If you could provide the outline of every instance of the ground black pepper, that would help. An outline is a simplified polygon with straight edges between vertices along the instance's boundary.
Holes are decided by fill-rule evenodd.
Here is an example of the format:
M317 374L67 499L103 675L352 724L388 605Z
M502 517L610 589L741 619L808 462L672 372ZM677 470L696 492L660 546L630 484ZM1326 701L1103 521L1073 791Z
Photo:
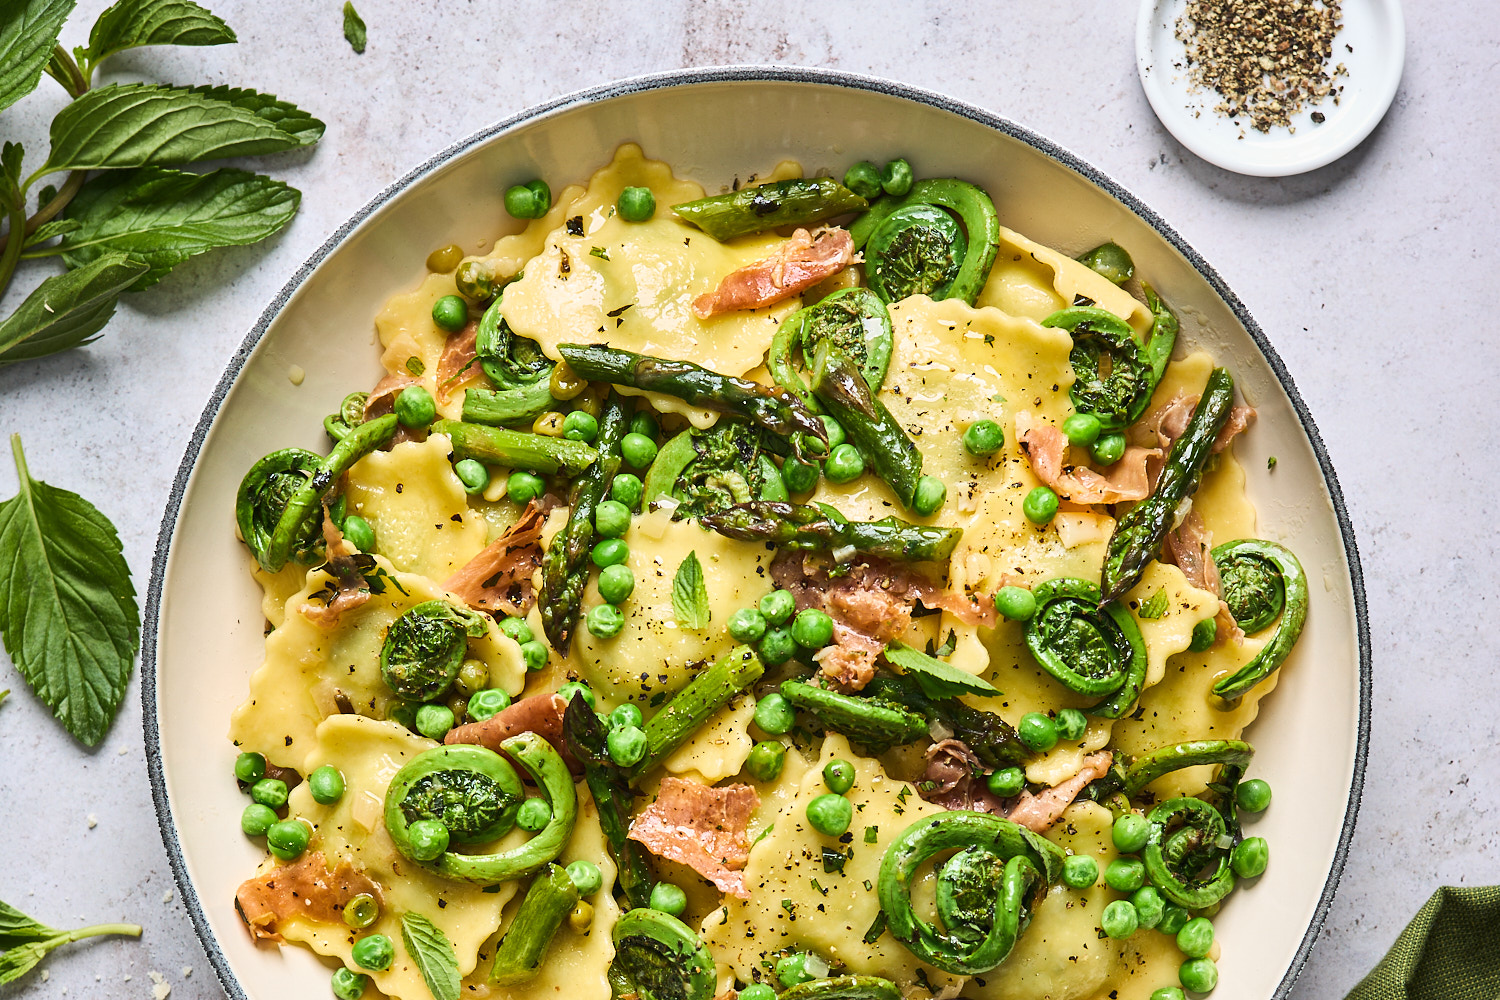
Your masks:
M1292 127L1290 119L1307 105L1317 105L1330 95L1337 106L1343 88L1335 81L1348 73L1343 62L1329 69L1333 37L1342 26L1340 0L1191 0L1176 24L1176 36L1186 45L1186 62L1191 81L1197 87L1214 90L1224 99L1213 108L1217 114L1241 121L1264 133L1275 127ZM1320 112L1312 117L1320 125L1325 116Z

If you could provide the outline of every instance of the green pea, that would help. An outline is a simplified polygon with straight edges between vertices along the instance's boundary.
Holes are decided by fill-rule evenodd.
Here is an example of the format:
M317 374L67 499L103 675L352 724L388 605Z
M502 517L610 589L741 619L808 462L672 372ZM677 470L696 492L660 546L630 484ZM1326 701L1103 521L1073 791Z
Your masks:
M677 885L667 882L658 882L652 889L649 899L650 908L666 913L672 916L679 916L685 911L687 904L687 897L685 891Z
M1233 848L1231 855L1231 865L1236 875L1242 878L1254 878L1264 873L1268 864L1269 846L1264 837L1249 837Z
M1004 433L997 422L987 419L982 419L970 424L963 436L963 445L970 454L979 457L986 457L1000 450L1004 443Z
M637 705L631 702L626 702L619 705L608 714L610 728L619 728L630 726L639 727L643 725L643 713Z
M648 747L648 741L643 729L634 724L610 730L607 735L607 747L610 758L616 764L622 767L632 767L644 757Z
M849 800L841 795L829 793L817 796L809 802L806 811L809 824L818 832L827 836L838 837L847 831L852 820L853 808Z
M389 968L394 958L394 947L390 937L379 933L368 935L356 941L351 950L351 956L356 965L374 971L383 971Z
M946 484L940 479L931 475L922 475L918 480L915 488L912 506L913 511L920 516L930 516L940 509L946 498Z
M1179 981L1185 990L1197 993L1208 993L1216 988L1218 981L1218 971L1215 963L1206 957L1196 957L1184 962L1179 969Z
M639 509L643 491L643 484L639 477L629 473L622 473L615 476L611 484L610 494L612 499L622 504L630 511L635 511Z
M653 193L648 187L632 186L623 189L617 202L617 210L622 219L628 222L639 223L651 220L657 206Z
M775 626L785 624L792 616L796 609L795 597L789 590L780 589L772 591L761 598L758 605L759 609L766 618L770 625Z
M622 564L629 558L629 547L623 540L616 538L602 540L591 549L591 559L596 567L602 568L613 565Z
M487 300L493 296L496 276L492 266L483 260L467 260L459 264L455 273L455 281L458 291L467 298L477 302Z
M604 500L597 505L595 511L595 523L598 533L605 538L616 538L625 534L631 523L631 511L625 504L615 500Z
M1110 465L1120 460L1124 453L1126 446L1126 440L1124 435L1120 433L1100 434L1089 451L1095 461L1102 465Z
M1121 815L1114 822L1112 829L1112 841L1117 850L1125 854L1139 853L1146 845L1150 832L1150 825L1144 816L1134 812Z
M339 801L343 796L345 789L344 777L338 769L331 765L322 765L314 770L307 778L309 790L316 803L330 805Z
M988 789L994 794L1003 798L1009 798L1019 794L1024 787L1025 781L1024 772L1018 767L1001 768L993 772L987 777L986 782Z
M454 726L456 721L454 711L445 704L424 704L417 709L415 717L415 727L420 734L434 740L441 741Z
M508 616L500 622L499 627L501 632L519 644L523 644L530 641L534 638L533 632L525 619L517 616Z
M777 995L775 990L767 984L761 983L753 983L738 991L738 1000L776 1000Z
M511 705L511 697L503 690L496 688L488 688L476 692L469 700L467 706L468 717L473 721L485 721Z
M1130 280L1134 273L1134 265L1129 253L1111 240L1095 248L1078 257L1077 260L1116 285L1121 285Z
M1164 913L1165 902L1159 891L1153 886L1144 886L1133 893L1131 900L1137 911L1141 927L1148 929L1158 926Z
M807 970L807 964L810 958L810 954L798 952L781 958L775 963L774 970L776 978L787 988L805 982L818 978Z
M241 818L241 829L247 836L259 836L265 834L278 818L275 810L266 805L254 802L247 805L243 811Z
M1253 813L1263 812L1270 805L1272 797L1272 790L1268 783L1261 779L1251 779L1240 783L1236 786L1236 800L1240 808Z
M757 648L761 658L768 666L778 666L785 663L792 658L796 651L796 644L788 627L774 627L769 629L760 641Z
M643 410L635 413L632 417L628 427L628 432L643 435L654 440L659 432L659 422L652 412L648 410Z
M625 625L625 616L618 607L607 603L594 606L585 614L585 624L591 635L601 639L610 639L619 635Z
M862 198L873 199L879 197L883 190L880 170L871 161L859 161L847 169L843 180L844 186Z
M1189 912L1185 908L1168 902L1164 907L1163 915L1156 928L1159 932L1173 937L1183 928L1190 918Z
M549 659L549 654L547 646L538 640L531 640L521 644L521 651L525 668L529 672L538 672L546 667Z
M365 992L368 982L368 977L344 967L339 967L333 974L331 980L331 991L338 1000L359 1000Z
M255 752L242 752L237 756L234 767L235 776L240 782L253 783L264 777L266 766L265 756Z
M819 418L825 429L828 439L828 448L835 448L847 441L847 432L836 418L823 413ZM816 442L808 442L815 447Z
M1072 446L1087 447L1095 443L1102 432L1102 425L1098 417L1092 413L1078 412L1071 415L1064 420L1062 430Z
M280 859L288 861L296 859L306 850L310 837L309 827L301 820L290 818L273 823L266 832L267 845L271 853Z
M1178 987L1167 986L1159 988L1153 991L1148 1000L1186 1000L1186 996L1182 989Z
M1036 610L1036 601L1030 589L1009 585L1003 587L995 594L994 601L997 610L1008 619L1016 621L1027 621L1034 615Z
M807 493L814 489L821 475L821 465L817 462L803 462L789 456L784 460L781 470L783 483L788 493L795 495Z
M1086 889L1094 886L1098 879L1099 871L1096 859L1090 855L1082 854L1065 857L1063 869L1063 882L1073 889Z
M1134 858L1115 858L1106 866L1104 876L1106 884L1111 888L1120 892L1133 892L1144 885L1145 871L1143 862Z
M1087 718L1082 711L1072 708L1059 709L1056 715L1056 722L1060 739L1071 741L1081 739L1087 728Z
M489 470L483 463L473 459L464 459L454 463L454 470L455 474L462 484L467 494L472 495L480 494L488 487L491 478Z
M408 826L408 833L413 857L419 861L433 861L447 851L450 841L450 832L441 821L430 819L413 820Z
M860 477L864 471L864 458L854 445L846 442L832 449L824 464L824 475L831 482L838 484L848 483Z
M522 804L517 814L517 825L529 832L538 832L547 826L552 816L552 809L550 804L546 799L539 797L530 797Z
M489 667L481 660L471 658L463 661L456 679L456 686L460 694L467 699L489 686L490 680Z
M1127 900L1115 900L1106 906L1101 916L1101 927L1110 938L1120 940L1128 938L1135 933L1139 925L1139 918L1134 906Z
M800 646L809 649L821 649L829 644L833 637L833 619L825 612L811 607L798 612L791 626L792 639Z
M835 794L844 795L853 787L856 779L856 773L852 764L846 760L834 759L825 764L822 774L825 785Z
M658 453L658 446L652 438L643 434L632 432L623 436L620 443L621 456L631 468L643 469L651 465Z
M507 479L507 496L516 504L524 506L544 495L546 491L546 481L531 473L523 471L513 471Z
M568 864L565 870L580 895L585 897L593 895L602 889L603 879L602 872L596 864L586 859L578 859Z
M753 716L754 722L761 730L769 735L776 736L784 735L791 730L795 722L795 708L786 697L777 692L770 692L759 698L756 703Z
M389 705L387 709L387 717L410 730L414 730L415 722L416 705L410 702L398 701Z
M1049 523L1056 514L1059 502L1057 494L1047 486L1038 486L1029 492L1023 502L1023 514L1034 524L1041 525Z
M366 891L356 896L350 897L349 902L344 904L344 926L353 928L359 932L380 919L380 902Z
M446 295L437 299L432 306L431 314L434 322L438 327L450 333L462 330L468 324L468 307L465 299L457 295Z
M746 760L746 769L754 779L764 782L772 781L779 777L785 763L785 746L777 741L760 741L753 746Z
M263 778L252 785L249 793L252 801L268 806L274 809L279 809L286 804L288 793L287 784L280 779L272 778Z
M1055 721L1043 713L1032 712L1024 714L1018 727L1018 734L1025 745L1034 751L1044 753L1053 748L1058 741L1058 733Z
M589 442L593 441L597 436L599 428L598 421L596 417L584 410L572 410L565 417L563 423L563 437L570 440Z
M1180 951L1190 958L1200 958L1206 956L1211 949L1214 938L1213 924L1205 917L1197 917L1188 920L1177 934L1177 944Z
M594 693L584 682L570 681L560 686L557 693L565 702L571 702L576 695L581 695L585 704L590 709L594 709L597 701Z
M462 260L464 255L461 247L455 244L450 244L439 248L430 253L426 259L425 264L429 271L436 273L450 273L457 267Z
M627 599L633 591L635 584L633 573L628 566L617 564L601 570L598 577L598 588L601 596L612 605L616 605Z
M1215 619L1209 618L1198 621L1192 630L1189 650L1193 652L1203 652L1212 647L1217 638L1217 623Z
M409 385L398 394L394 405L395 413L400 424L405 427L414 429L428 427L436 417L436 404L430 392L422 385Z
M758 641L766 632L768 625L765 615L755 608L743 608L736 611L729 619L728 630L734 641L742 643L752 643Z
M894 197L902 197L910 191L913 183L913 173L909 163L903 158L898 158L887 163L881 171L881 186L886 193Z
M375 550L376 542L375 531L366 519L358 515L347 515L342 524L341 529L346 541L363 553L370 553Z
M546 215L551 206L551 191L545 181L538 179L523 185L516 185L505 190L504 201L507 212L517 219L538 219Z

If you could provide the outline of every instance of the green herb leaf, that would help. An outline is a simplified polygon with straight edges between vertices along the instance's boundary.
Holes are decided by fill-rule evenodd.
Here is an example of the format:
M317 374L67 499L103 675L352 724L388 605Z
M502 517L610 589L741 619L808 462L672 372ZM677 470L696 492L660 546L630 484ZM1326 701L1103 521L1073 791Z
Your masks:
M914 678L926 696L934 699L951 698L963 694L995 695L1002 693L986 681L916 649L897 643L890 643L884 653L887 661L905 674Z
M7 200L15 198L15 203L19 205L21 173L25 150L21 144L7 141L0 148L0 177L5 183Z
M108 519L82 497L30 478L18 434L11 437L19 484L18 495L0 505L0 577L7 581L0 603L0 632L12 661L34 691L76 738L93 747L105 734L123 697L140 637L140 617L130 576L115 528Z
M147 265L121 254L109 254L73 271L47 278L26 298L12 315L0 323L0 368L88 344L112 316L119 293L136 281L147 269Z
M128 924L101 924L70 931L58 930L39 923L0 900L0 959L0 985L15 981L40 962L49 952L62 945L98 935L122 935L140 937L141 927Z
M452 946L441 930L426 917L413 911L401 916L402 936L406 949L415 962L434 1000L458 1000L460 993L460 975Z
M0 957L0 984L6 984L19 978L39 963L51 949L48 942L40 941L33 941L20 944L5 951Z
M346 0L343 9L343 30L344 36L356 54L361 54L365 51L367 38L367 31L365 23L355 9L352 3Z
M308 144L309 122L313 122L320 137L323 124L271 96L220 88L193 90L148 84L112 85L89 91L63 109L50 125L52 147L45 171L122 168L183 163L236 156L279 152Z
M61 28L74 6L74 0L7 0L0 8L0 109L6 108L35 89L56 45Z
M695 551L691 551L681 563L674 577L672 593L673 612L678 625L683 628L702 629L708 627L712 616L701 564Z
M1152 596L1140 605L1137 611L1138 618L1145 620L1151 620L1160 619L1166 611L1169 603L1168 595L1164 589L1159 589Z
M81 224L75 220L67 219L54 219L40 226L25 238L24 246L28 248L40 245L54 238L73 231L79 228Z
M237 36L223 20L190 0L120 0L100 15L90 33L86 57L93 64L112 54L128 48L157 45L209 46L237 42Z
M80 267L110 252L123 252L150 266L129 288L135 292L154 284L176 264L213 248L254 243L280 230L296 213L301 194L281 181L236 169L226 168L200 174L147 166L130 172L103 174L86 183L68 207L67 218L80 226L62 243L64 261L71 267Z
M42 924L1 900L0 903L0 950L7 950L25 942L44 940L58 935L62 932Z

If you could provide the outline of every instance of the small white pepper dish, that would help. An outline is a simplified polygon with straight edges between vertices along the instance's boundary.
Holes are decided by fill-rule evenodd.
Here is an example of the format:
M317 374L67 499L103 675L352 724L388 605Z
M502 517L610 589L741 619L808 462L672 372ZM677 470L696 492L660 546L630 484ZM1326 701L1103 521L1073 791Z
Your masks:
M1195 85L1189 69L1186 44L1178 36L1178 23L1190 0L1143 0L1138 18L1136 44L1138 70L1143 89L1157 117L1178 141L1199 157L1223 169L1254 176L1289 176L1313 170L1337 160L1362 142L1383 118L1394 98L1404 67L1405 29L1399 0L1342 0L1341 27L1333 37L1327 69L1335 90L1316 104L1305 104L1284 124L1260 132L1244 114L1232 119L1214 109L1224 100L1217 91ZM1333 75L1341 63L1347 73Z

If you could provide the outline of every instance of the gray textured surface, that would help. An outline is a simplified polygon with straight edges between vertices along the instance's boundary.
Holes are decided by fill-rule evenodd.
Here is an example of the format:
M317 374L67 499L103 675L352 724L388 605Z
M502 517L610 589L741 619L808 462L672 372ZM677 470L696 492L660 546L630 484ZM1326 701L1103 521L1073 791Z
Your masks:
M1187 155L1153 118L1134 76L1132 3L933 4L880 14L874 4L705 3L443 4L362 0L371 45L359 58L343 42L338 2L213 2L240 34L236 47L131 52L109 67L122 78L241 84L271 91L325 118L329 134L314 153L259 161L304 191L302 214L271 243L197 259L125 306L94 347L0 373L0 430L24 434L34 475L88 496L117 522L142 592L165 497L192 426L229 356L275 291L344 218L428 155L481 126L563 92L642 72L727 62L820 65L890 77L973 102L1039 130L1115 176L1165 217L1224 274L1275 342L1319 424L1343 483L1364 557L1376 661L1373 738L1363 807L1347 873L1295 997L1340 997L1377 959L1437 884L1499 882L1496 779L1488 761L1499 728L1489 707L1500 703L1495 610L1497 538L1488 508L1500 484L1487 444L1500 351L1487 314L1499 289L1492 248L1500 217L1492 162L1500 121L1485 81L1494 82L1496 30L1486 5L1411 5L1406 76L1388 118L1365 144L1338 163L1303 177L1265 181L1227 174ZM8 826L0 857L0 897L54 924L130 919L146 926L142 941L75 945L13 989L13 996L151 997L153 970L181 997L221 996L173 886L146 784L136 681L106 742L86 753L55 724L7 664L0 664L0 687L19 688L0 710L0 753ZM47 80L39 93L0 117L2 136L26 142L38 164L61 92ZM100 1L85 0L63 40L79 44ZM46 264L24 269L19 286L34 283Z

